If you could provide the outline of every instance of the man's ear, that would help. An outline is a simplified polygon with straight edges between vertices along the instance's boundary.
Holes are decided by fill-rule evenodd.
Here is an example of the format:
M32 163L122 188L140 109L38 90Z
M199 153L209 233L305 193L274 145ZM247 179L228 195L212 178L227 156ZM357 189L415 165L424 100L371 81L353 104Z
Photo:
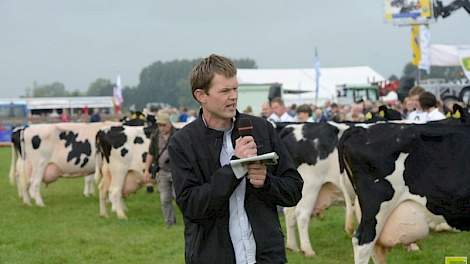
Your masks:
M202 104L206 103L207 99L207 95L205 91L201 89L196 89L194 92L194 96L198 102Z

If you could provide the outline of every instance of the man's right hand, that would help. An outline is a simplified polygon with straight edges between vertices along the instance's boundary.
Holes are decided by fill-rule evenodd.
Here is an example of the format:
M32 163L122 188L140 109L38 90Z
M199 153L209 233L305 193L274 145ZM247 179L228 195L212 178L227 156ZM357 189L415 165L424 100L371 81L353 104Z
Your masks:
M144 176L144 182L146 183L150 183L151 175L149 171L150 170L146 170Z
M252 157L257 155L257 147L255 142L252 136L245 136L238 138L235 142L235 148L234 153L235 151L235 156L240 159L245 158Z

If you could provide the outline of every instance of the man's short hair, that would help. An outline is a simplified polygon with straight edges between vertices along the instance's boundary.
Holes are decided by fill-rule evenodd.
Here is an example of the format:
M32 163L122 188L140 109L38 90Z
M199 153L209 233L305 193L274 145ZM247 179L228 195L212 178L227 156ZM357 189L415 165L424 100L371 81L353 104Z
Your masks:
M284 100L283 102L282 98L278 97L273 98L270 102L270 107L273 103L277 103L282 106L286 106L284 104Z
M229 59L219 55L211 54L210 56L202 59L198 64L194 66L191 72L190 78L190 82L192 91L193 98L197 100L194 93L197 89L201 89L207 94L208 92L215 74L220 74L227 78L231 78L237 75L237 70L233 62Z
M312 114L312 109L309 105L305 104L298 106L296 112L299 113L308 113L309 116L313 115Z
M420 86L415 86L409 90L409 96L421 95L421 94L425 92L425 89Z
M425 110L426 110L432 107L437 107L437 100L435 96L432 93L428 92L423 92L419 97L419 103L422 109Z

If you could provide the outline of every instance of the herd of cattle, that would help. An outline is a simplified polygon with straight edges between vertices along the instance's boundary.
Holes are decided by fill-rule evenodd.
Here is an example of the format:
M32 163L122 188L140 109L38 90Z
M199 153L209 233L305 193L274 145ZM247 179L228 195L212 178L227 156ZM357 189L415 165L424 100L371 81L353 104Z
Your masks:
M308 229L311 216L319 214L333 202L340 199L346 204L345 231L352 235L354 228L354 215L358 223L352 239L355 264L368 263L371 256L375 263L386 263L386 252L400 243L410 250L420 250L415 242L427 236L430 228L437 231L448 230L470 230L470 147L470 125L466 124L466 111L458 108L460 119L450 118L425 124L411 124L400 121L385 121L362 123L330 123L275 124L279 135L285 144L304 181L301 200L295 208L285 208L287 232L286 248L311 256L316 255L311 245ZM85 176L84 196L88 196L94 193L94 181L99 182L100 216L109 216L106 207L108 199L118 218L126 218L123 199L144 185L145 162L152 132L156 129L154 118L147 122L131 122L123 124L118 122L39 124L15 129L12 138L13 145L10 181L17 186L19 195L24 203L31 204L31 199L39 206L44 206L40 191L41 183L49 184L60 177ZM389 118L385 109L377 118ZM296 226L299 234L300 248L297 243Z

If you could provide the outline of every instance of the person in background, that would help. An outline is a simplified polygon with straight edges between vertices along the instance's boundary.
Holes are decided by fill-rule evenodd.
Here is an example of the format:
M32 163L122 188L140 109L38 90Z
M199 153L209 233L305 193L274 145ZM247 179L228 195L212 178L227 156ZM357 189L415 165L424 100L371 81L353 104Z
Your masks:
M68 115L68 111L67 109L63 109L61 114L60 117L61 122L70 122L71 120L69 113Z
M321 109L322 108L317 107L314 112L314 114L312 118L314 122L320 122L321 119L323 115L323 113Z
M183 107L178 118L178 122L187 122L188 114L188 109L185 107Z
M279 97L278 97L271 99L270 106L273 112L269 117L268 120L272 121L273 122L293 122L296 120L291 116L289 115L285 106L284 101Z
M192 109L188 111L188 117L186 122L189 122L187 123L194 121L196 119L197 113L196 115L196 110Z
M409 113L406 119L409 121L416 123L422 123L426 122L427 116L428 115L424 112L422 110L419 103L419 96L426 91L420 86L416 86L411 89L410 89L408 97L413 111L409 112Z
M158 190L160 194L161 209L165 219L165 223L168 228L176 224L176 219L172 203L172 201L175 197L175 193L170 164L170 158L168 152L168 145L171 138L175 134L175 129L170 121L170 115L161 111L157 115L157 121L158 129L152 134L146 161L145 183L150 184L152 176L156 179L158 186Z
M303 104L298 107L296 111L297 112L296 119L297 122L314 122L314 120L312 116L312 109L309 105L305 104Z
M445 115L439 111L438 107L438 103L436 98L432 93L428 92L423 92L419 97L419 103L424 113L426 113L426 117L424 121L424 122L435 121L445 119Z
M98 108L94 108L93 113L90 118L90 122L101 122L100 110Z
M251 106L249 104L243 111L244 114L253 115L253 110Z
M295 118L297 111L297 106L296 104L292 104L289 108L288 113L291 117Z
M273 113L271 108L269 102L264 102L261 106L261 117L265 119L268 119L271 115Z

